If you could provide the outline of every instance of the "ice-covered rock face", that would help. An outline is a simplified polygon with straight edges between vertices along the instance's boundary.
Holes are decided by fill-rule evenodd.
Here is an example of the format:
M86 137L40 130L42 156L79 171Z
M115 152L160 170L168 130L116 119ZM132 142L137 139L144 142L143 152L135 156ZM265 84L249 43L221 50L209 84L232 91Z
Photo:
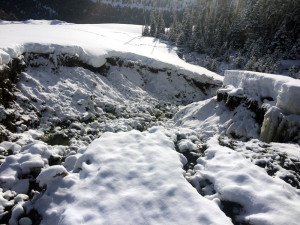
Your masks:
M284 143L289 142L294 142L300 144L300 115L292 114L290 115L285 113L284 111L277 107L271 107L267 112L265 116L264 117L264 121L261 130L260 140L267 142L280 142Z

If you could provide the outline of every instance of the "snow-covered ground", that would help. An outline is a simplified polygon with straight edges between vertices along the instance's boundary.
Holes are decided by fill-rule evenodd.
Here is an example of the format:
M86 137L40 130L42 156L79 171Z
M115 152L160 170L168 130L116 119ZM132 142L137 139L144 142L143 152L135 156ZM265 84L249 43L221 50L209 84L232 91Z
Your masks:
M290 78L240 71L228 71L224 78L203 68L183 62L176 54L176 49L155 39L141 36L141 26L113 24L93 25L82 25L70 24L59 21L36 21L14 22L1 21L0 26L0 75L1 79L0 112L0 222L6 224L216 224L277 224L298 224L300 217L300 155L299 82ZM292 143L277 143L273 140ZM284 134L285 140L277 133Z

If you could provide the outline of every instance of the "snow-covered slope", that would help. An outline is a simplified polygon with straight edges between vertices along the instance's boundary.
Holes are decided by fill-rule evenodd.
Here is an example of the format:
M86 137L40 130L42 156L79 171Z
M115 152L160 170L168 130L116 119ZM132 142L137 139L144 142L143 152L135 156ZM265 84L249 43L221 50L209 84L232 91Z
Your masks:
M158 69L174 69L181 73L187 73L191 76L204 81L214 83L214 80L222 81L222 77L214 73L203 68L186 63L179 58L176 53L176 48L165 44L156 39L144 37L141 36L142 26L134 25L85 25L69 24L58 21L37 21L15 22L6 22L4 21L0 23L0 29L2 36L0 42L1 49L0 56L0 64L7 64L11 58L17 57L26 52L32 53L53 54L55 55L66 54L73 56L78 56L81 61L95 67L100 67L105 64L106 58L113 57L118 57L136 61L138 60L150 67L154 67Z
M176 48L152 38L141 36L141 26L115 24L85 25L70 24L59 21L30 21L21 22L0 21L0 79L0 147L0 222L6 224L202 224L249 224L254 225L284 224L298 225L300 210L300 149L297 137L299 118L297 105L298 99L294 94L298 91L298 85L285 78L261 74L229 71L224 78L200 67L184 63L176 54ZM259 141L261 130L273 130L276 137L275 118L281 126L281 133L291 135L287 138L295 144L266 143Z

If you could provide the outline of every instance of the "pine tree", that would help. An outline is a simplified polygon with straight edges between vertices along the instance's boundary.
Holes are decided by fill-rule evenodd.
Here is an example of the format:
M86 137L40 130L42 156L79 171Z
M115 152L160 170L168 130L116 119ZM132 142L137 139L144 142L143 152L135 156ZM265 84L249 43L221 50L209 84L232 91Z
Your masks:
M259 60L257 62L257 67L256 71L261 72L265 72L266 68L265 65L264 58L259 58Z
M185 46L186 44L186 38L184 32L181 32L178 36L176 40L176 44L179 46Z
M293 66L289 68L288 75L293 78L296 78L296 74L295 67L293 64Z
M148 25L146 24L143 29L143 31L142 35L145 36L150 36L150 29Z
M241 69L242 68L244 64L244 60L241 54L241 52L239 52L237 57L235 58L234 63L234 67L237 68Z
M192 39L193 28L192 13L190 9L188 8L186 8L183 15L182 26L182 31L185 37L185 39L187 42Z
M255 70L256 59L255 56L252 56L245 66L245 70L246 70L250 71Z
M295 77L295 79L300 79L300 70L299 70Z
M157 11L153 10L152 9L150 16L150 36L155 37L156 37L157 31L157 26L158 22L157 17Z
M163 38L165 33L165 24L162 11L160 11L158 15L157 30L156 37L161 38Z

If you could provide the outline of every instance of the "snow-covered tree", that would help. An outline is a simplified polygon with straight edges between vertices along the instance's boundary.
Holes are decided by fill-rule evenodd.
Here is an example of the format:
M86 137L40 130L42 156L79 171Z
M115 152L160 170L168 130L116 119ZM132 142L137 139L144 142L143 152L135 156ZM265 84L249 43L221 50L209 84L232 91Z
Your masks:
M163 38L165 33L165 29L166 29L164 20L162 11L160 10L157 17L157 28L156 37L161 38Z

